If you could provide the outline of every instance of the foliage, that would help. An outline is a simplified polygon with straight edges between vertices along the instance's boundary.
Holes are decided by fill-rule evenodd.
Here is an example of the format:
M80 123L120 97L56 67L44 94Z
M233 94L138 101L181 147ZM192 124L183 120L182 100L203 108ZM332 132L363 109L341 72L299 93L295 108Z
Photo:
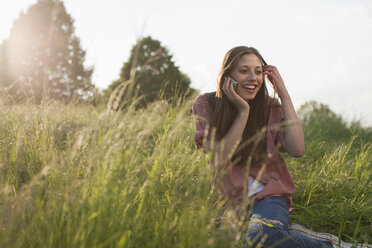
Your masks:
M367 127L363 128L360 122L356 121L348 125L342 118L342 117L333 112L327 105L313 101L311 101L302 105L298 111L298 114L302 124L307 139L311 141L314 136L321 142L327 142L327 147L332 148L339 146L340 143L346 143L353 139L353 146L357 147L367 142L372 140L372 127Z
M74 33L73 20L67 12L62 1L58 0L38 0L38 2L28 8L26 13L21 12L19 18L14 21L9 38L2 42L0 56L0 86L8 92L13 101L21 101L31 97L35 103L40 103L43 97L47 96L51 98L67 101L74 99L84 99L91 94L94 88L91 82L92 69L86 69L83 64L85 57L85 51L81 49L79 40Z
M320 137L327 137L327 139L335 140L346 139L350 138L351 133L343 119L335 113L329 109L327 105L319 103L313 101L305 104L301 106L298 112L304 128L312 127L310 128L316 129Z
M106 98L111 97L109 104L110 108L117 109L124 106L135 98L141 98L137 103L138 106L143 106L158 99L177 100L181 97L186 97L191 95L194 91L190 86L190 79L183 73L179 69L172 60L172 56L167 49L158 41L149 36L139 39L132 48L129 60L123 66L120 73L120 78L112 83L105 92ZM121 93L113 92L120 88ZM111 102L114 100L118 102L116 105Z
M44 101L40 106L28 105L0 106L0 247L204 247L241 247L235 239L244 235L244 228L238 229L229 240L226 235L229 226L215 227L214 222L220 207L213 207L217 197L210 184L212 176L207 157L195 148L193 141L194 130L192 117L190 113L191 101L187 101L182 105L168 104L164 101L155 101L146 108L136 110L133 105L120 112L100 112L88 105L74 106ZM336 141L330 148L322 132L314 132L311 137L306 136L307 154L301 159L288 158L287 162L297 186L297 191L294 196L295 211L291 219L316 231L333 233L348 241L371 242L370 230L372 211L372 149L371 140L367 140L356 147L354 137L345 141ZM233 226L241 227L241 223L233 222Z

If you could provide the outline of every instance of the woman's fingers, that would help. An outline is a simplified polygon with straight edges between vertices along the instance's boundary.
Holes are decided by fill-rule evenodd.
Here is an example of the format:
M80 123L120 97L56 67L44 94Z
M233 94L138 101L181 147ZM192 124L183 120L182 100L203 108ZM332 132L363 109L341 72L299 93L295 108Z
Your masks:
M229 100L234 102L235 101L240 97L236 92L234 88L234 86L232 82L231 78L227 77L224 82L223 89L226 95Z
M276 73L278 73L278 70L275 66L267 65L265 66L264 66L263 70L266 71L270 71Z
M274 91L278 92L277 84L281 78L277 69L273 66L268 66L264 68L264 74L268 76L267 77L270 83L273 85Z
M232 100L231 89L231 81L228 77L226 78L225 78L223 86L223 90L225 94L229 100Z
M230 78L228 77L226 77L224 81L224 83L223 88L224 92L230 100L232 100L233 94L233 86Z
M282 93L286 91L284 84L284 82L278 70L275 66L270 65L266 65L263 69L264 69L264 74L267 75L268 79L272 84L274 88L274 90L278 92L279 96L281 95L281 91Z
M264 68L264 72L271 72L275 74L279 74L279 73L276 67L274 66L265 66Z
M240 111L249 111L249 106L248 102L244 100L241 96L237 94L232 83L231 78L227 77L223 79L225 80L224 81L223 84L222 89L229 101L234 104L236 108Z
M268 75L268 79L273 83L276 83L281 80L281 78L280 74L278 70L275 66L270 65L266 65L265 67L264 65L264 74ZM270 80L275 80L275 82L274 82Z
M268 78L271 83L274 84L276 83L278 79L277 75L274 75L276 74L270 71L268 71L264 72L265 76L266 74Z
M227 94L229 93L228 90L229 86L228 88L230 82L231 81L227 78L224 79L223 89L226 95Z
M276 79L278 79L278 75L274 72L270 71L266 71L268 72L265 72L267 76L268 75L270 77L272 77Z

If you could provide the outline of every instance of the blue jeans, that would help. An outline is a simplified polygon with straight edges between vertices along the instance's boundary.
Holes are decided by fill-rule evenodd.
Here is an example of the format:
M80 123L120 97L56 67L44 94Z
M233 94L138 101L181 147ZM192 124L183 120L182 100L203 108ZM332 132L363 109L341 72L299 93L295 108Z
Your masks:
M246 235L246 240L245 240L247 247L255 247L260 244L265 247L290 248L295 247L299 247L303 248L308 247L332 247L331 243L325 241L321 241L310 238L298 233L287 230L289 221L289 214L288 205L284 196L271 196L256 202L253 206L249 224Z

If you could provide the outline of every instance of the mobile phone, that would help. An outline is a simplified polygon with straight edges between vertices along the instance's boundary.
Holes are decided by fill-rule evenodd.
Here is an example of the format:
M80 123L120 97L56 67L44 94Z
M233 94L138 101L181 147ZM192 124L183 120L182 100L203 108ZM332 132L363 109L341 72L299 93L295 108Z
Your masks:
M231 80L231 81L233 84L234 89L236 90L237 88L238 83L235 79L230 76Z

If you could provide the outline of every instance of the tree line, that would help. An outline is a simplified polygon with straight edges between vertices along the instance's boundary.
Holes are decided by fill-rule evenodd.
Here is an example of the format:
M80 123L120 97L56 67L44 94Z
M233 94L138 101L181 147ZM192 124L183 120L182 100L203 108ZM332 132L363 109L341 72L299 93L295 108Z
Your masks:
M18 18L14 21L8 38L3 40L0 46L0 91L9 103L29 102L40 103L44 100L49 99L58 100L66 102L77 101L88 101L98 94L98 90L92 82L93 67L84 66L86 51L81 48L80 40L75 33L74 20L67 12L63 2L59 0L38 0L35 4L30 6L25 12L21 12ZM190 86L191 81L187 75L180 71L179 67L175 65L172 56L166 47L159 41L149 36L138 39L132 48L129 59L123 65L118 79L111 83L100 98L102 102L107 103L109 108L117 110L123 108L130 102L136 99L136 106L143 106L158 99L170 100L190 96L194 90Z

